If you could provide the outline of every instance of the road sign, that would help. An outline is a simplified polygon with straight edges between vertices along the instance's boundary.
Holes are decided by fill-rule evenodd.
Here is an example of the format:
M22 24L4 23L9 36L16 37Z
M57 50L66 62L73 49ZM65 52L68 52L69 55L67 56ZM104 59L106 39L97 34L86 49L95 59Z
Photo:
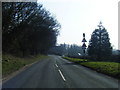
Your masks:
M83 37L85 37L85 33L83 33Z
M82 42L87 42L85 38L83 38Z
M83 44L82 47L84 55L85 55L85 50L87 46L86 46L85 42L87 42L85 38L85 33L83 33L83 41L82 39Z
M83 43L82 48L85 49L87 48L85 47L87 47L85 43Z

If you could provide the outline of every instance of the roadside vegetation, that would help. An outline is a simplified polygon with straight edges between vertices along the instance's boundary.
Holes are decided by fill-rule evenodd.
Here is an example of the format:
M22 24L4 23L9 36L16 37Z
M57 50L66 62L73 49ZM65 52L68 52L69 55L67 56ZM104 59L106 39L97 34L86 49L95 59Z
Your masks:
M16 71L25 66L32 63L47 57L47 55L46 57L48 51L51 47L55 46L57 39L58 34L59 36L59 31L61 27L60 23L57 20L46 8L44 8L42 4L38 4L37 2L13 2L7 3L9 2L3 2L2 5L2 17L3 15L2 22L2 64L2 75L4 76L8 75L13 72Z
M119 77L120 73L120 68L117 67L120 66L120 63L115 62L111 62L99 61L90 61L86 59L87 60L82 59L72 58L67 57L63 57L63 58L73 62L79 63L79 64L92 69L98 71L96 72L100 72L111 76L116 78L120 79L120 75Z
M46 10L42 4L38 4L37 2L13 2L7 3L9 2L3 2L2 5L2 18L2 48L3 54L5 53L9 53L13 55L16 55L24 57L31 55L43 54L47 54L48 50L56 44L57 36L59 35L59 31L61 27L60 22L59 24L57 20L47 9Z
M9 54L5 54L7 55L3 55L2 58L3 58L2 61L2 73L3 77L4 77L16 71L25 66L33 63L48 57L49 56L42 55L30 56L25 58L17 57L14 56Z
M73 58L67 57L63 57L63 58L73 62L85 62L90 60L84 59Z
M120 75L119 77L120 73L120 69L118 67L120 64L120 63L112 62L101 62L97 61L99 62L91 62L79 63L84 66L89 67L99 72L112 76L116 78L119 78L120 80Z

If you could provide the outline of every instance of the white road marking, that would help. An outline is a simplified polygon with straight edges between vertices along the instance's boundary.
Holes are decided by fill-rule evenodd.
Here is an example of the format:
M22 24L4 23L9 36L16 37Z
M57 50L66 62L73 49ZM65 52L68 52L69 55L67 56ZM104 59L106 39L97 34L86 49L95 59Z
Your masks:
M57 66L59 65L55 64L56 67L59 67Z
M59 70L58 70L63 80L66 81L66 80L61 71Z

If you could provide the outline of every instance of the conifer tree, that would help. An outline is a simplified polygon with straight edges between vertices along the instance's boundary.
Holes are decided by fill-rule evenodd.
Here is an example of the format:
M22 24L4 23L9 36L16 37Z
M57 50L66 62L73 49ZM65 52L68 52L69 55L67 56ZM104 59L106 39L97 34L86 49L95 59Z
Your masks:
M99 28L94 30L91 36L91 38L89 42L88 49L88 55L92 57L94 59L99 60L103 60L107 59L111 56L112 52L112 49L110 41L109 35L106 29L105 30L105 26L104 28L101 22L100 23L98 26Z

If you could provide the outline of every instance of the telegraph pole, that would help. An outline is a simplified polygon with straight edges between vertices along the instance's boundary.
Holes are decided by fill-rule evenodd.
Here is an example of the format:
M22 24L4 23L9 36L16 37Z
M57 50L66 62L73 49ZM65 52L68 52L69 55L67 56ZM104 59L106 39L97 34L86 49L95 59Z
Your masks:
M85 33L83 33L83 41L82 39L83 44L82 46L83 52L85 57L86 53L85 51L87 46L86 46L85 42L87 42L85 38Z

